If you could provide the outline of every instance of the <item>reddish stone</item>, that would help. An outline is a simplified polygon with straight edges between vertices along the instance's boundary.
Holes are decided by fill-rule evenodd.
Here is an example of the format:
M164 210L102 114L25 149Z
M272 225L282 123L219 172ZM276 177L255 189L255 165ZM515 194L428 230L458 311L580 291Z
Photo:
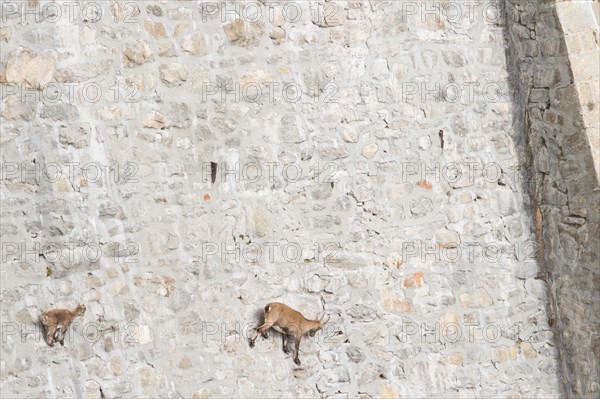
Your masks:
M432 184L429 182L425 180L423 180L418 182L417 181L416 185L424 189L431 190L432 188Z
M418 272L413 274L413 275L406 278L404 280L403 284L405 288L421 288L424 282L423 274L422 272Z

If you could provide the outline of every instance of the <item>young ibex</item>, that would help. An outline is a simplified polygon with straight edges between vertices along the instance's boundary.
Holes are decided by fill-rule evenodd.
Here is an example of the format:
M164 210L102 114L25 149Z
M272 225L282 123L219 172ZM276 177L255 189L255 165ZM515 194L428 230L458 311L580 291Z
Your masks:
M264 324L257 328L253 336L249 341L250 347L254 347L256 338L260 334L267 339L267 331L271 328L282 333L283 345L283 350L285 354L290 353L287 346L290 335L294 337L295 344L294 357L294 361L297 365L301 365L298 354L301 338L308 332L312 338L319 330L321 330L329 319L323 321L324 314L319 320L311 320L307 319L299 312L282 303L274 302L266 305L264 309Z
M64 309L52 309L42 313L41 320L46 332L46 340L49 346L54 346L55 341L60 342L61 346L64 346L64 337L70 325L76 317L84 314L86 310L85 305L79 304L74 310Z

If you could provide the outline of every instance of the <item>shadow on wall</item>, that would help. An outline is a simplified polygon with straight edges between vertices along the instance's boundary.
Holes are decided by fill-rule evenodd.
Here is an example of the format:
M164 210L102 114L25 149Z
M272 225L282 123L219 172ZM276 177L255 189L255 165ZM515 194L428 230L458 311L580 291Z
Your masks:
M597 312L600 307L600 270L599 261L600 233L599 229L600 191L593 155L599 149L587 137L595 131L584 122L584 115L589 109L583 110L581 105L586 103L574 78L564 33L557 14L557 4L553 1L536 1L506 0L505 7L508 69L514 98L513 122L520 137L515 137L524 176L529 205L535 218L536 233L539 242L541 275L547 283L549 324L552 326L559 355L559 375L566 397L596 397L600 394L599 377L600 341Z

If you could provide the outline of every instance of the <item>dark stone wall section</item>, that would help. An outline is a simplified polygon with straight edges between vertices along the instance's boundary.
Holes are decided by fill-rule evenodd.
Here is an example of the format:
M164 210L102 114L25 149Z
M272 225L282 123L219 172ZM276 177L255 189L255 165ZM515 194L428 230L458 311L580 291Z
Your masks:
M513 91L515 132L523 132L522 139L516 138L524 171L526 189L529 193L539 242L541 277L548 283L550 325L553 326L561 364L560 377L566 397L600 397L598 363L600 358L599 319L600 298L599 231L600 190L589 143L585 130L563 34L553 1L528 2L507 0L505 6L508 65Z

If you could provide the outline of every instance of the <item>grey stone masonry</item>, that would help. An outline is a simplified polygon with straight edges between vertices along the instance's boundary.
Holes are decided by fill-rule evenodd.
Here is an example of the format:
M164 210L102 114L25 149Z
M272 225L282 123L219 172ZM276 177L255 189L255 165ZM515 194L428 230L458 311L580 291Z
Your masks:
M568 388L575 396L598 395L597 365L589 347L597 348L597 287L598 183L589 172L589 147L581 134L571 74L551 3L532 1L523 6L493 1L196 1L63 1L28 0L0 2L0 142L1 146L0 397L100 398L317 397L337 398L480 397L524 398L562 396ZM315 337L302 339L299 367L281 349L281 336L273 331L250 348L247 341L265 305L272 300L287 303L311 319L325 312L331 320ZM73 322L63 346L46 346L39 324L40 311L55 307L72 308L85 303L87 312Z
M587 2L574 5L551 1L537 3L537 13L530 15L520 1L509 1L506 5L507 31L509 46L509 69L515 89L515 131L526 133L519 147L523 149L523 163L528 173L526 188L531 197L531 209L534 214L544 279L550 292L550 319L554 329L561 367L561 381L566 397L600 397L599 371L600 345L600 258L600 191L597 172L598 143L595 138L598 134L598 27L586 31L587 18L594 18L592 11L586 11L580 21L570 21L568 17ZM582 68L588 69L596 62L595 73L585 73ZM573 52L569 54L565 36ZM587 57L588 52L595 53L595 57ZM579 62L585 57L587 66ZM575 40L573 32L577 33L577 44Z

